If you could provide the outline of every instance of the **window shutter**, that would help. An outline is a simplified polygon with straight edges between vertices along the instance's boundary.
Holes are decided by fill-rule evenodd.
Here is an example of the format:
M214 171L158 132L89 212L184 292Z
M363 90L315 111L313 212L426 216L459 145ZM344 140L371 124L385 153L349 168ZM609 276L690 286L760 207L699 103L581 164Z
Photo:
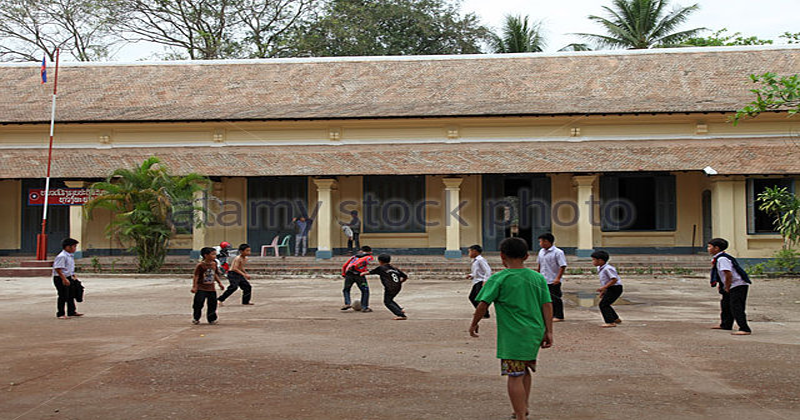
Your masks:
M619 177L615 175L602 175L600 178L600 196L601 206L600 210L601 228L604 231L619 231L619 220L612 220L614 215L606 214L606 205L611 202L615 201L619 199ZM585 203L578 203L581 209L585 208Z
M656 214L656 230L663 231L672 231L676 230L676 195L675 178L673 175L655 176Z
M755 224L757 207L755 203L756 200L754 188L754 179L747 179L746 183L746 187L747 219L747 230L748 234L754 234L756 230Z

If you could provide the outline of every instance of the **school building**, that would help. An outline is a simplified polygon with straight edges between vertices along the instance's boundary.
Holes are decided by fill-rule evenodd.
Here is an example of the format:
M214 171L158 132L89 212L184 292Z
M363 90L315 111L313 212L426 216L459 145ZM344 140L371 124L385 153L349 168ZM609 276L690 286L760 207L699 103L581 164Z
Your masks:
M87 187L119 168L130 168L155 155L176 174L201 173L214 181L210 192L198 197L209 209L206 228L180 230L171 242L172 253L187 253L221 242L248 243L255 249L294 233L291 218L305 213L314 219L309 245L319 258L329 258L347 248L340 224L350 222L350 211L357 210L363 223L361 243L392 252L461 256L464 249L475 242L492 252L507 235L522 236L537 250L536 236L551 231L565 251L586 257L595 247L628 254L701 252L710 237L727 237L735 254L747 258L770 257L782 244L769 216L759 210L755 197L767 187L778 185L795 190L800 172L800 119L772 112L735 125L727 121L733 112L754 99L750 73L800 74L800 47L760 46L539 54L331 58L149 63L67 63L60 66L48 231L51 256L63 236L78 238L82 256L124 253L125 245L104 233L112 215L101 211L89 220L83 216ZM0 255L33 254L41 221L52 86L39 83L39 64L0 64Z

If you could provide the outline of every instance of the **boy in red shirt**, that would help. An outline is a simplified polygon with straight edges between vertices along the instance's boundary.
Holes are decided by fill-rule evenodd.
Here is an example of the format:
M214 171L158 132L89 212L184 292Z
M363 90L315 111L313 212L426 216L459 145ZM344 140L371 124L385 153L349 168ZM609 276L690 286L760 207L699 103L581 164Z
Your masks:
M369 289L366 277L360 274L368 271L368 265L373 259L371 247L367 246L363 246L358 254L349 258L342 267L342 276L345 278L343 291L344 301L344 306L340 309L344 311L352 308L350 292L353 284L356 284L361 292L361 300L362 312L372 312L368 305L369 299Z

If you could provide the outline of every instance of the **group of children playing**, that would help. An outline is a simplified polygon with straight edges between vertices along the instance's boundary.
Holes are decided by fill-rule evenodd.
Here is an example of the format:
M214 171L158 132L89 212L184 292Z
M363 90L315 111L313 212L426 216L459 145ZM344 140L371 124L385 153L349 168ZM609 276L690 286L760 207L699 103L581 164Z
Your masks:
M488 307L495 305L497 332L497 357L501 362L501 374L508 377L507 391L517 420L527 419L532 374L535 370L539 348L550 348L553 344L553 323L564 320L561 284L567 265L564 251L554 246L555 237L548 232L538 238L540 246L536 270L525 268L524 262L529 258L527 241L518 237L507 238L500 243L500 256L505 269L493 274L490 266L482 256L482 246L474 245L469 248L469 256L473 259L471 273L466 277L474 282L468 298L476 308L468 331L472 337L479 337L479 321L489 317ZM216 297L215 284L224 291L215 249L208 247L201 250L202 261L195 267L191 291L194 295L193 324L199 324L203 307L207 305L206 316L210 324L217 324L217 307L239 288L243 289L242 304L251 305L250 277L245 268L251 247L243 243L228 272L229 286L220 297ZM750 279L735 258L725 253L729 243L720 237L708 241L707 251L712 256L711 285L717 287L721 296L721 322L713 329L732 330L735 320L739 328L733 335L750 335L751 331L747 323L745 307ZM360 308L362 312L373 312L369 307L369 288L366 275L378 274L384 287L384 305L395 315L394 320L407 320L406 312L394 300L408 276L390 264L391 256L385 253L378 256L379 266L370 270L369 265L373 260L371 247L363 246L357 254L349 258L342 267L344 305L341 310L355 309L349 292L356 284L361 292ZM73 255L79 242L68 237L62 243L63 250L56 258L53 265L54 284L58 292L57 318L82 317L76 310L71 285L78 283L74 273ZM623 294L623 286L617 270L609 263L609 252L599 250L590 254L597 271L601 287L596 290L601 296L599 306L604 322L601 327L611 328L622 322L611 305Z

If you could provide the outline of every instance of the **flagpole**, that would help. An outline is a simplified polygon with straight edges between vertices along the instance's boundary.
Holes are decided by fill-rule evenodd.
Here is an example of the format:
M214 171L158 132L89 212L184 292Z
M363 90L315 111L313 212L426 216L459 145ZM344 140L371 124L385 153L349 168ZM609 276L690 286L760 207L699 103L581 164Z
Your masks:
M48 156L45 189L44 197L43 214L41 228L41 232L37 237L37 243L36 260L46 260L47 256L47 241L46 228L49 198L50 182L53 142L54 138L54 130L56 107L58 72L60 49L56 48L56 62L54 80L54 86L52 98Z

